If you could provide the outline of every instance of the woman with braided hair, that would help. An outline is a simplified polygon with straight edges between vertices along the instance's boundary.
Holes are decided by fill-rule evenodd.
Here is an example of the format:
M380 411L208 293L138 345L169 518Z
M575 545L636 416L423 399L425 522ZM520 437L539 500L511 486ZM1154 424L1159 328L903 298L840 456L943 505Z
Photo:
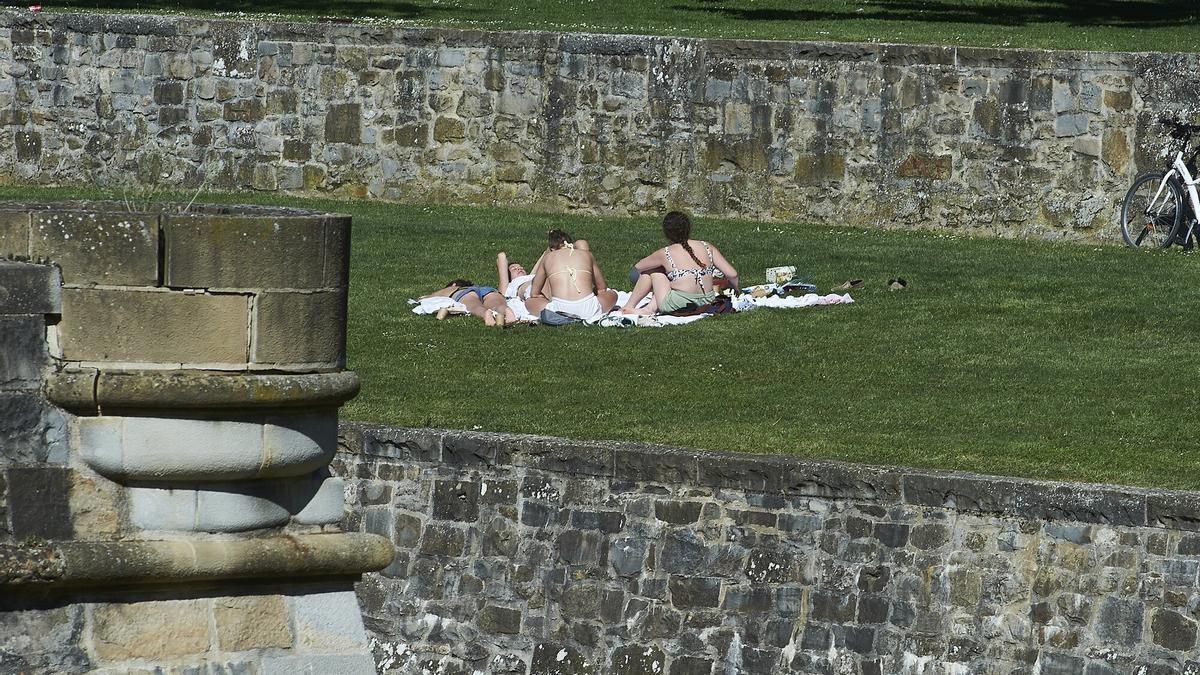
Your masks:
M631 274L636 274L636 280L630 298L622 308L621 312L648 315L656 313L671 313L708 304L717 297L713 281L713 273L719 270L733 288L738 288L738 275L717 247L705 241L691 239L691 221L683 212L671 211L663 218L662 229L669 245L652 253L636 263ZM635 309L640 301L649 293L653 293L653 299L642 309Z

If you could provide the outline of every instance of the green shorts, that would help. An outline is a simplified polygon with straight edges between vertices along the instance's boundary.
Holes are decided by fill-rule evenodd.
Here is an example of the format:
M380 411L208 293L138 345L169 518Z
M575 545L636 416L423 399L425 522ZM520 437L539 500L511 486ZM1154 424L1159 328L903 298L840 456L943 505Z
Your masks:
M715 291L711 291L706 293L695 293L685 292L675 289L671 289L666 298L663 300L658 309L659 313L670 313L678 311L691 306L701 306L710 303L715 299L716 295Z

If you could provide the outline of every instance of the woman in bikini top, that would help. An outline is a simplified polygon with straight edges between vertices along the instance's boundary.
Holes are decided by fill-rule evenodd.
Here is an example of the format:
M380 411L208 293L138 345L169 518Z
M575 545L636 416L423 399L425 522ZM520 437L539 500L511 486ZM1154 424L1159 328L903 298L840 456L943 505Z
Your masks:
M585 241L581 240L573 242L565 232L556 228L548 233L548 248L540 260L540 269L536 269L531 286L531 297L525 302L530 313L537 314L554 301L572 303L587 300L594 296L600 312L608 312L616 304L616 292L608 289L605 279Z
M662 228L669 245L650 254L635 264L634 270L638 275L630 298L622 308L621 312L648 315L658 313L670 313L707 304L716 298L713 281L714 272L720 271L734 288L738 287L738 272L725 258L717 247L705 241L690 239L691 223L687 215L673 210L664 217ZM654 295L648 304L639 309L638 304L650 293ZM680 267L676 260L695 262L695 267ZM697 255L697 249L703 249L708 261Z

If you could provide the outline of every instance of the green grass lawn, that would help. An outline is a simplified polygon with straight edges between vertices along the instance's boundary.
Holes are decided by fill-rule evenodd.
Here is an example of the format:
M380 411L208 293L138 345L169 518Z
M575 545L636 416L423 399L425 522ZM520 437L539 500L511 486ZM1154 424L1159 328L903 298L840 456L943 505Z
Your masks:
M749 282L770 265L794 264L824 290L853 276L868 281L853 305L758 311L663 329L602 329L579 326L490 328L467 316L440 321L411 314L406 301L457 276L494 281L493 255L503 247L515 261L532 262L551 225L590 240L613 286L620 286L631 263L662 242L656 221L517 212L483 208L283 199L245 194L223 200L270 202L349 212L354 216L349 335L349 363L363 378L363 392L344 409L344 417L402 426L427 426L547 434L583 439L641 440L700 447L1058 479L1193 488L1200 484L1195 403L1200 385L1194 349L1200 304L1200 256L1173 251L1148 253L1121 248L951 237L931 233L842 229L810 225L698 219L696 234L718 243ZM3 188L0 197L77 196L80 192ZM909 290L889 293L883 284L897 274L910 280Z
M1169 51L1194 52L1200 49L1200 3L1190 0L955 0L676 0L661 3L636 0L544 0L498 4L487 0L351 0L339 3L286 0L265 5L247 0L218 0L204 3L173 0L76 0L60 5L47 5L47 10L226 13L271 13L274 17L308 19L336 15L361 20L399 21L406 25L467 27L500 30L538 30L795 40L814 40L1126 51Z

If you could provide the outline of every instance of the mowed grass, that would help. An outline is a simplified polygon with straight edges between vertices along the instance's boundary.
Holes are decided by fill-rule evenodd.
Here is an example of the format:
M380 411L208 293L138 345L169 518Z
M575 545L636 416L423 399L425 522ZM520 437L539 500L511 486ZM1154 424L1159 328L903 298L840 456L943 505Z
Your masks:
M175 12L225 15L243 13L304 20L333 16L363 21L384 21L416 26L443 26L497 30L536 30L789 40L812 40L1117 51L1161 51L1194 52L1200 49L1200 6L1193 0L1091 0L1087 3L1050 0L676 0L664 3L635 0L541 0L500 4L484 0L351 0L334 4L309 0L283 0L265 5L247 0L219 0L204 3L173 0L75 0L52 10Z
M823 290L852 277L867 281L852 305L757 311L668 328L604 329L580 326L489 328L469 316L440 321L412 314L406 301L459 276L494 283L494 254L501 249L529 265L540 249L547 229L556 226L590 240L613 287L623 287L630 264L662 242L657 221L455 207L288 199L247 194L209 196L210 201L255 201L346 212L354 216L348 349L350 366L362 376L363 392L343 409L343 417L400 426L423 426L669 443L684 446L1067 480L1194 488L1200 483L1195 403L1200 385L1194 346L1200 302L1200 256L1173 251L1150 253L1120 248L945 236L927 232L871 231L802 224L696 219L696 235L716 242L751 283L770 265L794 264ZM97 193L2 188L5 198L91 197ZM890 293L884 283L896 275L909 280L908 290Z

